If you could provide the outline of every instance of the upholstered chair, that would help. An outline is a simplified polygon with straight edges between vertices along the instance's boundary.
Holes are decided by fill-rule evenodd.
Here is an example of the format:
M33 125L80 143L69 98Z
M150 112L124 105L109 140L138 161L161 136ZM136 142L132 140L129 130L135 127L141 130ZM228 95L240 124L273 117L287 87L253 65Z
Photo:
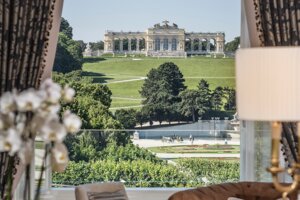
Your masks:
M281 198L281 194L275 189L272 183L248 182L240 182L238 183L226 183L215 185L205 187L201 187L178 192L172 195L168 200L226 200L233 197L245 200L276 200ZM297 190L287 197L291 200L297 200Z

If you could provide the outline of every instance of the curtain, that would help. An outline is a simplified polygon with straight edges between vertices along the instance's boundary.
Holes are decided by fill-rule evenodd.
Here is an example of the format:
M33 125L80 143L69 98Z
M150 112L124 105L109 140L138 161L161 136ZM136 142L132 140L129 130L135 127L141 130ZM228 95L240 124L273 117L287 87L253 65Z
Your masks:
M253 0L255 9L256 27L259 34L259 38L261 46L296 46L300 45L300 0ZM297 146L298 142L295 123L283 123L282 138L282 150L286 162L289 167L292 163L297 160Z
M53 19L53 12L55 0L0 0L0 85L0 96L6 91L10 91L15 88L20 91L30 87L38 87L42 76L45 65L45 56L47 56L47 47L49 44L49 32L51 28ZM11 170L15 172L19 160L15 157L11 157L4 153L0 153L0 199L4 199L5 191L7 188L7 177Z

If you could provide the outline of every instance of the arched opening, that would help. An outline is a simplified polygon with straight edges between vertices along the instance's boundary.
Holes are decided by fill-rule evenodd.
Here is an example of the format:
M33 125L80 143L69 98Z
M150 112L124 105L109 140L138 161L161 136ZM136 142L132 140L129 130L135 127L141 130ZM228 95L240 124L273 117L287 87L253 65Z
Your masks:
M163 49L164 51L168 50L168 40L166 37L163 41Z
M185 44L185 51L191 51L191 39L187 38L189 39L186 39Z
M153 50L157 51L160 51L160 40L161 39L157 38L155 40L155 49Z
M199 51L199 39L194 39L193 44L193 50L195 51Z
M172 51L176 51L177 49L177 42L176 38L173 38L172 41L172 49L171 47Z
M139 39L139 47L141 51L145 51L145 43L146 43L144 38L143 37L140 41Z
M137 39L135 38L133 39L131 39L131 49L132 51L136 51L137 49Z
M129 45L128 47L129 43L127 38L125 39L123 39L123 51L128 51L129 49Z
M215 51L216 49L216 40L214 39L210 39L210 51Z
M120 51L120 39L115 39L114 42L114 48L113 46L114 51Z
M202 47L202 51L207 51L207 40L206 39L202 39L201 42Z

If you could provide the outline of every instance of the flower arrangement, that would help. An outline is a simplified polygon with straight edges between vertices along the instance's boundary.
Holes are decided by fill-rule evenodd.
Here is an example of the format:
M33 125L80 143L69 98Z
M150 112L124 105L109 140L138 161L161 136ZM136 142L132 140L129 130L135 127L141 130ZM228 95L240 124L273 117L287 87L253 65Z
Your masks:
M75 94L75 91L67 86L63 88L59 85L50 79L46 79L41 85L39 89L30 88L19 93L15 90L3 94L0 98L0 152L6 152L11 156L17 156L24 165L29 166L33 156L34 141L36 137L44 142L45 152L40 178L38 182L38 187L36 192L35 199L39 198L42 180L42 175L46 168L45 163L46 158L49 156L51 157L52 170L62 172L66 168L68 160L68 152L66 146L62 143L68 133L75 133L79 131L82 123L79 117L69 111L62 113L60 111L60 102L62 101L71 102ZM9 200L12 196L11 186L6 195ZM12 174L11 174L10 179L14 179ZM10 185L12 186L13 180L11 180Z

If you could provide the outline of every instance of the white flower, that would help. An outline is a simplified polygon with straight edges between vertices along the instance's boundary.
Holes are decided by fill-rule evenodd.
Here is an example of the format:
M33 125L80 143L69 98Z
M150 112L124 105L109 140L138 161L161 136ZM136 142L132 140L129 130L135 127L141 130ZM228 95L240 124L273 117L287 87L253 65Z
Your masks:
M58 103L61 97L61 86L58 84L53 82L52 79L46 79L41 85L39 90L46 91L47 95L47 101L54 104Z
M33 156L33 144L32 140L28 140L27 142L23 142L23 143L21 147L19 153L18 151L18 155L21 161L24 165L26 165L30 164L31 161Z
M58 104L56 104L48 106L47 111L48 109L49 114L53 114L51 115L55 114L59 113L59 112L61 108L62 107Z
M62 142L67 134L67 132L64 126L57 121L55 120L50 120L52 121L47 121L41 126L40 131L42 137L46 142L55 141Z
M48 100L47 99L47 92L44 90L39 90L37 91L36 92L37 96L38 96L44 101Z
M70 102L72 101L75 94L75 90L74 89L69 87L70 86L65 86L62 92L63 96L63 98L66 102Z
M16 124L16 128L17 132L22 133L23 133L24 129L25 131L26 125L26 124L22 122Z
M12 92L6 92L1 96L0 101L0 112L4 113L5 114L11 112L15 109L15 94Z
M70 111L66 111L64 114L63 118L63 122L66 128L69 133L75 133L79 131L81 127L82 123L81 119L76 115L71 113Z
M48 100L49 102L54 104L58 103L61 97L61 93L60 90L50 89L49 88L48 95Z
M48 122L54 121L58 122L59 120L59 116L57 114L53 114L41 112L39 112L35 114L32 119L29 126L32 133L37 133L42 134L40 133L43 126L47 125Z
M206 177L202 177L202 181L206 184L210 183L209 182L209 181Z
M34 110L38 109L42 102L42 99L37 93L34 89L29 89L20 93L16 98L16 102L18 110L22 112L30 111L34 111Z
M14 125L15 118L15 114L11 112L6 114L1 114L0 112L0 130L5 130L9 128L9 127L13 127Z
M38 114L41 116L47 117L49 115L53 115L59 113L61 107L60 104L44 104L40 110L39 110Z
M20 123L25 123L27 118L25 113L21 113L17 114L16 118L16 122L18 123L22 122Z
M22 141L20 136L15 129L11 128L9 129L8 129L6 133L0 136L0 151L3 152L9 152L9 155L13 156L21 147Z
M41 127L45 122L45 118L39 115L34 115L29 125L30 127L31 132L34 133L39 132L39 131Z
M5 126L4 121L0 116L0 131L4 129Z
M55 143L55 144L52 150L51 151L52 154L51 155L52 169L53 171L62 172L64 171L66 167L69 160L68 153L68 151L66 147L63 143Z

